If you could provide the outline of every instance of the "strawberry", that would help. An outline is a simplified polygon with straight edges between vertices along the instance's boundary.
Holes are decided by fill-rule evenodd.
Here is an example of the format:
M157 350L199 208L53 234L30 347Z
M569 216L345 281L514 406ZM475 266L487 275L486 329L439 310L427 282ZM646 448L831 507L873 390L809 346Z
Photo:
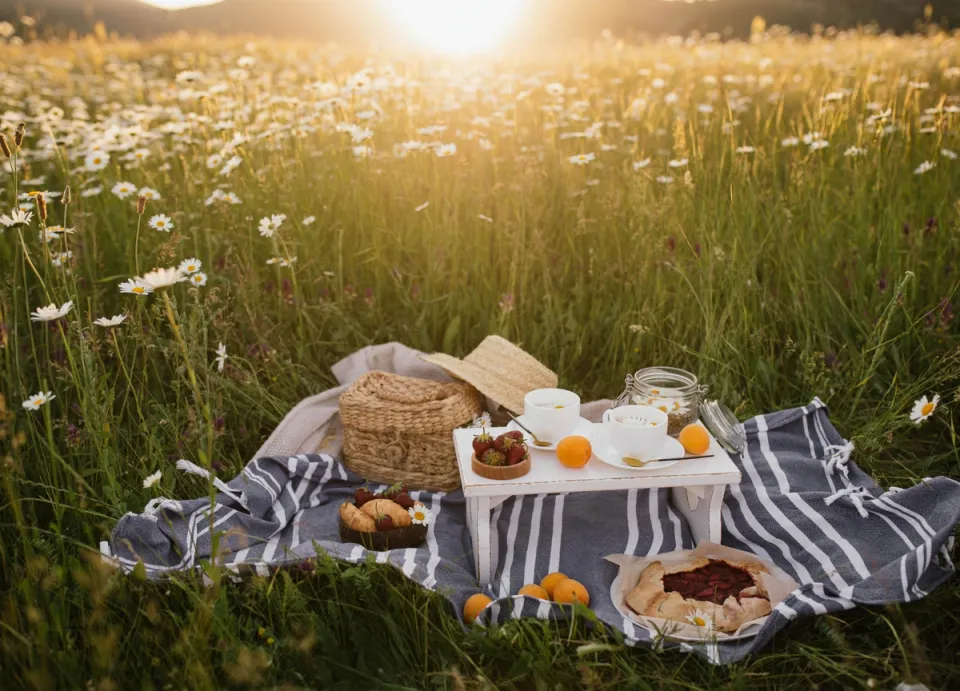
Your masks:
M383 493L384 497L392 500L394 496L402 492L407 492L407 487L403 482L399 482L393 485L392 485L386 489Z
M509 465L515 465L526 459L528 455L528 451L525 445L521 444L516 444L507 449L506 456L508 466Z
M377 516L375 520L375 526L378 531L387 531L393 529L393 523L392 518L388 515L384 515L382 514Z
M524 442L524 437L523 433L519 430L511 430L504 433L502 436L514 439L517 442Z
M498 436L494 441L494 448L502 453L506 454L509 448L517 444L519 442L512 436L508 436L509 433L505 433Z
M472 443L474 452L478 459L482 457L486 450L493 447L494 441L493 437L485 431L480 434L475 436Z
M354 495L355 505L359 508L369 501L373 500L375 496L370 490L365 487L355 489Z
M413 499L409 495L406 491L396 494L392 499L393 501L404 509L407 510L413 507L415 503Z
M493 448L491 448L484 452L481 461L486 464L492 466L502 466L506 465L506 457L504 453Z

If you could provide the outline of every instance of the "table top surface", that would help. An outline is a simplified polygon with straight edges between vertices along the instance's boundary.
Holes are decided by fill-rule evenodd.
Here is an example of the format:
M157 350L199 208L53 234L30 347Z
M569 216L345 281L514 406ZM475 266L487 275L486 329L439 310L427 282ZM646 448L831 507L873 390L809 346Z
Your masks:
M530 445L531 469L525 476L512 480L491 480L478 475L471 469L472 441L479 429L456 429L453 434L462 485L465 496L495 496L669 487L690 487L707 485L738 484L741 478L740 472L727 453L712 436L709 451L713 458L680 461L665 468L645 470L627 470L608 465L595 456L582 468L568 468L560 463L554 451L539 450ZM488 432L495 437L508 428L488 428Z

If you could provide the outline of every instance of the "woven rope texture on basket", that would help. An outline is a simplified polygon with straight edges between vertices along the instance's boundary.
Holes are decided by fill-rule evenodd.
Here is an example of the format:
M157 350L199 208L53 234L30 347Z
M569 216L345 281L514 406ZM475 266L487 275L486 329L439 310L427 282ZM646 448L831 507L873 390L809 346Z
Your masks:
M346 464L351 470L372 481L391 484L402 481L412 488L451 491L461 486L452 435L452 431L479 416L483 409L483 396L470 385L458 383L443 383L374 371L363 376L341 395L339 405L344 434L343 453Z

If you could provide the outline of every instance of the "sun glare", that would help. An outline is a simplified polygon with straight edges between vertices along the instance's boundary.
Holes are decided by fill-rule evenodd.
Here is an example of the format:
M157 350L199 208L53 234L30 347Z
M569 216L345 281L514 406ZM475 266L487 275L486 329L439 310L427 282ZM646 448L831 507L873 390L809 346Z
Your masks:
M496 47L517 23L525 0L382 0L392 16L410 38L424 48L450 54L466 54L482 52Z

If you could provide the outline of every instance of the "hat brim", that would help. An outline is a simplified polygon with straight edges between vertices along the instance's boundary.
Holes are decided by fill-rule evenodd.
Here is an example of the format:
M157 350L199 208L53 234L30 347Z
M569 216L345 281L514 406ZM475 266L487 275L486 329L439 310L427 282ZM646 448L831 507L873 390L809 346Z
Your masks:
M421 359L436 365L440 367L450 375L471 385L488 398L494 401L506 409L518 415L523 413L524 401L527 391L512 385L509 381L470 363L442 353L437 353L430 355L421 355Z

